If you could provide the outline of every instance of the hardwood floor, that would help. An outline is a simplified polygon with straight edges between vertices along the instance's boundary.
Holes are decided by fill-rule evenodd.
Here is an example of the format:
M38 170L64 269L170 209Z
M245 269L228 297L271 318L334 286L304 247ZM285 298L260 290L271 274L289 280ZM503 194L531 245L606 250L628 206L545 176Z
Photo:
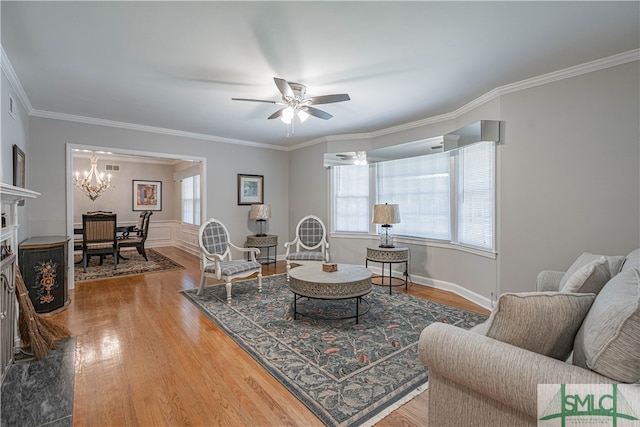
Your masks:
M322 426L321 422L302 404L178 291L196 287L199 280L199 262L197 257L176 248L155 248L187 268L182 270L79 283L71 293L71 302L68 309L52 317L68 327L77 338L73 420L76 426ZM426 425L426 393L408 403L380 422L377 426ZM488 315L485 310L453 294L417 285L409 286L410 294ZM263 275L284 273L286 269L283 261L263 267Z

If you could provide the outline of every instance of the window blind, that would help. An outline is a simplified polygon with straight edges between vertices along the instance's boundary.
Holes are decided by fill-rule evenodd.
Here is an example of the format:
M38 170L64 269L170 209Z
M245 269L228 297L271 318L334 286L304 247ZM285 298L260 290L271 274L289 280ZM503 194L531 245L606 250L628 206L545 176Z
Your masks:
M450 240L450 162L448 153L441 153L377 163L377 203L382 204L386 203L399 205L401 223L393 225L393 234L446 240Z
M347 165L333 167L334 195L334 211L333 230L345 232L369 232L369 166L365 165L356 166Z
M495 187L495 142L481 142L471 146L460 149L458 155L458 171L457 206L458 212L457 216L458 238L459 243L493 250L494 245Z

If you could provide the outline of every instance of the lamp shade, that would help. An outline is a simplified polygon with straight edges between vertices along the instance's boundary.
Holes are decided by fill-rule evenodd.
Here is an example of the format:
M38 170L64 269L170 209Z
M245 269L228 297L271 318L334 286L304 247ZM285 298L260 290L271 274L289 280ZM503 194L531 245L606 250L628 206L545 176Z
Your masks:
M255 204L251 205L250 216L251 219L261 220L270 219L271 216L270 205L262 204Z
M373 223L378 224L393 224L400 223L399 205L395 204L378 204L374 206Z

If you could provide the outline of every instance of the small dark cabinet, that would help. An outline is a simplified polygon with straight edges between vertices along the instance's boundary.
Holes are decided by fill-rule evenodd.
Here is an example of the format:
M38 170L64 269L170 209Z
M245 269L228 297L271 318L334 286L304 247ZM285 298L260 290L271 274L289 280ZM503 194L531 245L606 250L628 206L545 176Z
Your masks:
M27 239L19 245L19 265L26 286L29 292L29 296L37 313L50 313L64 308L69 302L67 276L67 254L68 238L64 236L40 236Z

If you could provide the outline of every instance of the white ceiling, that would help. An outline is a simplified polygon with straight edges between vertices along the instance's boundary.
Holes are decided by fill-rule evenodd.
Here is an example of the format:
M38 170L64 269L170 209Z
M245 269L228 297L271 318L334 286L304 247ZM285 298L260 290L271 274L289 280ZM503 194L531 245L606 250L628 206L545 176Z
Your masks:
M1 43L25 91L33 115L71 115L213 136L209 139L235 140L289 146L323 136L374 131L454 111L497 87L636 49L640 46L640 2L275 2L271 1L251 2L21 2L1 1ZM280 107L271 104L231 101L232 97L280 100L273 76L306 84L308 96L348 92L352 101L318 106L335 116L327 121L312 117L295 127L295 136L288 138L282 121L265 119Z

